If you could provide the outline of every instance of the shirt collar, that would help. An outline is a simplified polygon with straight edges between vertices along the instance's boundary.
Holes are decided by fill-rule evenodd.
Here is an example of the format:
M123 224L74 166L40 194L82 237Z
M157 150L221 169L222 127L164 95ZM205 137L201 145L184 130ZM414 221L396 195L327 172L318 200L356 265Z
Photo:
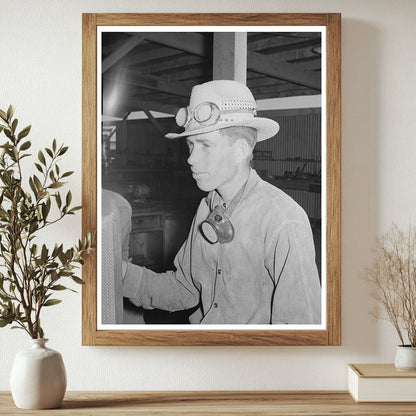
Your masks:
M247 181L243 186L244 188L243 193L240 200L245 199L250 193L252 189L253 189L260 179L257 173L254 169L250 168L250 170ZM209 192L205 200L211 211L213 209L213 205L222 203L222 199L216 190L214 190Z

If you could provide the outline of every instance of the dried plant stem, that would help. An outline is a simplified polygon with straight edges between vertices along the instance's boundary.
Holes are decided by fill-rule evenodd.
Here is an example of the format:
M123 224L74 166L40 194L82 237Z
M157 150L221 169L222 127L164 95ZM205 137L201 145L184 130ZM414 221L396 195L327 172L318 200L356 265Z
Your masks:
M365 269L363 277L373 285L374 289L373 296L383 307L384 313L379 313L374 316L380 319L387 319L394 327L399 337L401 345L407 345L416 346L416 228L409 227L408 231L402 231L394 223L389 231L378 240L374 251L375 257L372 267Z

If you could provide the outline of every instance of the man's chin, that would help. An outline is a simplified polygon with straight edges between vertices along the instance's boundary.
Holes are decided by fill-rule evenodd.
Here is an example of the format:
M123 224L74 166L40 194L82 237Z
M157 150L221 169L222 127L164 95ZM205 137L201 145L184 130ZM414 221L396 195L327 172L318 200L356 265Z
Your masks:
M195 180L197 185L199 189L205 192L209 192L214 190L215 188L214 186L203 182L204 181L198 181L196 178Z

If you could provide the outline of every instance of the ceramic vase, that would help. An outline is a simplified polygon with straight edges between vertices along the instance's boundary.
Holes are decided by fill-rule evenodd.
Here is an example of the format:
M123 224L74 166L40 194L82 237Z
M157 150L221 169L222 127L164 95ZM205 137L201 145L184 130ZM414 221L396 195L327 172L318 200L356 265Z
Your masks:
M10 381L11 392L16 406L23 409L47 409L59 407L61 405L66 389L66 373L63 361L60 353L45 346L47 339L31 339L31 348L17 353L15 359L12 369Z
M416 371L416 347L406 346L398 346L396 355L394 363L397 370L402 371Z

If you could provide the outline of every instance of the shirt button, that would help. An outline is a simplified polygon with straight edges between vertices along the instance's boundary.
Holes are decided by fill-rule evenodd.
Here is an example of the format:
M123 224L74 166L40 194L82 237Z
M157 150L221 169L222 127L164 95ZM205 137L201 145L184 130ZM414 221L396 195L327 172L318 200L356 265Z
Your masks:
M222 274L221 273L221 269L218 269L217 272L218 275Z
M216 308L218 307L218 303L214 303L213 305L215 309Z

